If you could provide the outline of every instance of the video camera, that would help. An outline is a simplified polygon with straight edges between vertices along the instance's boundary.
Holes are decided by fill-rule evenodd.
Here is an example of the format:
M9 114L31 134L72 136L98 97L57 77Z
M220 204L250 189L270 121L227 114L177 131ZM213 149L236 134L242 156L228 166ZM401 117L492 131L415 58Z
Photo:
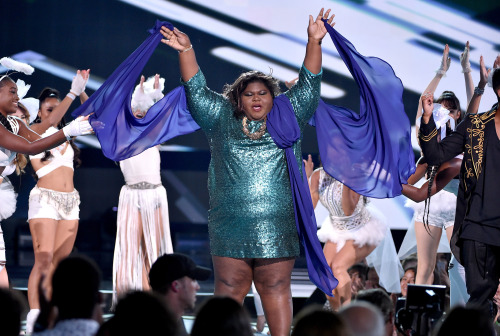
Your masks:
M441 285L420 285L408 284L407 297L398 299L396 306L396 317L395 324L399 331L406 335L410 329L411 335L420 336L426 336L430 334L431 329L444 313L445 307L445 299L446 287Z

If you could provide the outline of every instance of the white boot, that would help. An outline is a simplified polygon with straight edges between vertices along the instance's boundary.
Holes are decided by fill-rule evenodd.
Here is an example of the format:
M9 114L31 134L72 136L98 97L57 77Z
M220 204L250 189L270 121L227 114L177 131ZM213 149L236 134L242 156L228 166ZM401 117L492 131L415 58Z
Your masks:
M37 319L40 312L40 309L31 309L27 315L26 320L26 334L30 335L33 333L33 329Z

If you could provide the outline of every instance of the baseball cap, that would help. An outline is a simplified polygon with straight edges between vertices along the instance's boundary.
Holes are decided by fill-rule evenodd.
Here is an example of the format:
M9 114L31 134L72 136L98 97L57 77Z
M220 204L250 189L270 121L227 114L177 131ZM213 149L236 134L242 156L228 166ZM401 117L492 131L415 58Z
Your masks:
M185 255L177 253L173 253L171 254L164 254L155 261L152 266L149 273L150 286L154 290L158 289L172 282L185 276L187 276L192 279L203 281L208 279L212 272L210 269L196 265L194 261L189 257Z

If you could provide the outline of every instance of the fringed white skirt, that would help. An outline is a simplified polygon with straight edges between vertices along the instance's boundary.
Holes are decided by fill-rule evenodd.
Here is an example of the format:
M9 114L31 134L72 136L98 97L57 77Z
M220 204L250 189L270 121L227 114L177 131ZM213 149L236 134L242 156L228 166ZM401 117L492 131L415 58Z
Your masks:
M16 208L16 200L17 196L12 185L8 179L5 176L0 184L0 222L5 219L9 218L15 212ZM3 231L0 224L0 271L4 268L6 263L5 244L3 235Z
M342 230L333 226L329 217L327 217L320 228L317 233L318 237L321 242L325 242L330 241L337 244L337 252L341 250L347 240L353 240L355 245L361 247L365 245L378 245L385 237L387 225L384 216L375 208L369 204L365 206L368 213L367 220L365 224L357 228L348 230Z
M130 290L143 290L143 274L148 275L151 266L158 257L166 253L172 253L173 249L170 234L167 194L165 188L160 185L155 188L147 189L134 189L124 185L121 190L119 200L117 223L117 234L115 246L113 265L113 303L116 303L118 298Z

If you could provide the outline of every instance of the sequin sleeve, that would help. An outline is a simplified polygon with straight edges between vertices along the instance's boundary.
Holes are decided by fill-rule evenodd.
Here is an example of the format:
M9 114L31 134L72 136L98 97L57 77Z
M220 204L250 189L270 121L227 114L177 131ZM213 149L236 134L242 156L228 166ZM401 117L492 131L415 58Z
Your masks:
M312 117L318 105L320 94L320 88L322 75L322 71L316 75L311 73L303 64L299 72L299 79L295 85L290 90L285 93L288 97L293 107L298 122L301 127Z
M184 85L188 106L193 117L193 118L204 131L209 132L216 129L222 113L231 105L222 95L211 90L207 87L205 78L200 68L195 75L186 82L181 83Z

